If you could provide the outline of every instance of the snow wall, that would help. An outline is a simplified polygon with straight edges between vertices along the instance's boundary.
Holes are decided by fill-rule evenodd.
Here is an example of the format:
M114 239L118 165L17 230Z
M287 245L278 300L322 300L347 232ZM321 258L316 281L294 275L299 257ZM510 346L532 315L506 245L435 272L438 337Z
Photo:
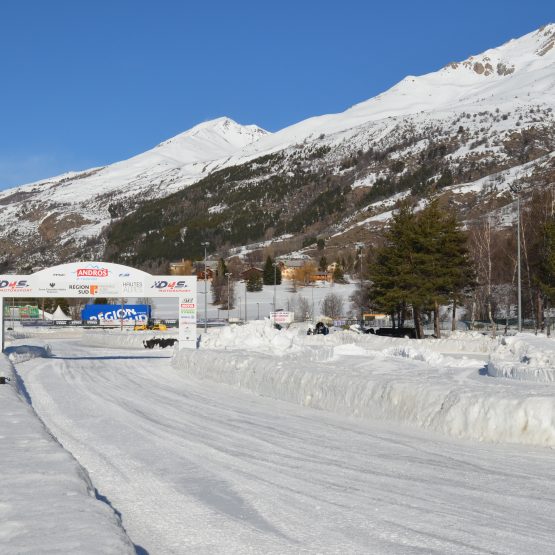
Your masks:
M555 447L555 398L553 394L532 394L508 387L497 389L497 381L479 374L480 362L453 358L440 352L486 352L496 348L496 343L482 336L437 340L415 341L339 333L325 337L301 337L267 328L261 331L248 327L234 329L230 327L213 336L208 335L197 352L177 352L173 362L176 368L197 379L215 381L264 396L353 417L401 422L457 437L490 442L508 442ZM271 338L269 352L263 353L268 334Z

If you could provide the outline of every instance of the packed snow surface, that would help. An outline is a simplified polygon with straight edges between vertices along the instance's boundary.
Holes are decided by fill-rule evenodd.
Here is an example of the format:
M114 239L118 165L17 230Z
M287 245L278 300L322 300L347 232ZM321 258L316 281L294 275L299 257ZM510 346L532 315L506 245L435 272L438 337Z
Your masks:
M135 553L135 549L122 527L112 508L95 497L95 490L85 469L50 435L27 402L17 391L17 378L9 361L5 356L0 355L0 375L12 381L0 386L0 407L2 419L2 427L0 431L0 447L2 468L0 490L0 552L4 555L45 553L114 554ZM21 347L11 351L20 355L25 352L27 360L45 355L47 351L41 347L31 348ZM23 357L16 358L20 363Z
M50 431L86 470L92 483L122 516L122 522L134 543L152 555L170 553L510 553L552 554L555 537L551 519L555 505L554 449L549 448L554 426L544 415L553 404L553 385L490 377L483 366L501 344L479 335L457 334L445 340L409 341L339 332L324 336L306 336L303 328L277 331L260 322L207 332L196 351L181 352L173 359L167 350L145 351L140 344L99 346L110 334L85 334L64 339L47 337L51 356L15 363L34 408ZM64 518L69 525L74 517L104 542L112 536L99 534L96 516L81 513ZM39 510L32 513L12 506L27 527L54 517ZM18 479L27 480L32 467L13 464ZM14 341L11 347L34 344L29 338ZM143 335L114 332L115 339ZM5 483L10 496L15 497L13 481ZM35 344L44 348L44 336Z

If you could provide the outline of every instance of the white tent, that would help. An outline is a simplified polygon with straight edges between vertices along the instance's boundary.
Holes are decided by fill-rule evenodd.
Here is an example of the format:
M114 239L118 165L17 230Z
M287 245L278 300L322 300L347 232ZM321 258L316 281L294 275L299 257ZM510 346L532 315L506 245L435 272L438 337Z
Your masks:
M55 311L52 315L52 320L71 320L71 317L67 316L63 311L59 305L58 305Z

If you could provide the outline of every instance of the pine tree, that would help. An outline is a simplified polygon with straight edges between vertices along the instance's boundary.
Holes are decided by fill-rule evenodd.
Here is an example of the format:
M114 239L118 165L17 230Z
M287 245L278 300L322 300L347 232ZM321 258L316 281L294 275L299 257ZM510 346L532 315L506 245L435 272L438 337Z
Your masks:
M262 278L258 275L257 274L253 274L248 279L246 283L246 287L248 292L253 292L262 291L263 287L263 282Z
M334 283L341 283L339 284L346 283L346 282L342 266L338 263L333 271L332 278L332 279Z
M555 219L552 218L546 222L544 229L544 236L543 247L541 253L539 272L539 278L540 288L543 294L549 301L552 306L555 302Z
M392 314L404 312L405 306L412 305L417 336L422 338L422 313L426 310L433 310L436 337L440 335L439 320L439 306L460 295L473 285L473 275L466 246L466 236L459 228L457 221L453 215L440 209L437 201L433 201L417 215L408 204L403 204L394 216L389 229L386 234L386 244L377 251L376 261L370 266L371 280L373 281L372 298L379 308Z
M276 284L277 285L281 284L281 278L282 280L281 271L278 265L274 268L272 257L268 256L265 263L263 270L263 285L274 285L274 275Z
M460 296L474 284L474 274L469 259L466 234L462 232L454 215L447 211L440 209L438 200L432 202L417 216L417 238L416 269L422 282L423 304L434 311L434 328L436 337L440 337L440 331L439 306Z

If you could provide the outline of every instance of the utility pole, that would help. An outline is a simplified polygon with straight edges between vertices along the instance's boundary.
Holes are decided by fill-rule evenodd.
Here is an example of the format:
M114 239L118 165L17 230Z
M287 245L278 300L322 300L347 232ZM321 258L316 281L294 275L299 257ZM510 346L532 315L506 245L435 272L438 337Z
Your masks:
M364 324L363 300L363 253L364 243L358 242L355 246L359 249L358 256L360 260L360 327L362 328Z
M518 332L522 332L522 304L521 281L521 228L520 200L520 196L517 196L517 261L518 267L517 271L518 293Z
M521 186L512 183L509 187L511 191L516 195L517 213L517 299L518 321L518 332L522 332L522 305L521 282L521 223L520 196Z
M230 313L230 276L233 275L229 272L225 273L225 275L227 278L227 287L228 291L227 298L227 317L228 323L229 325Z
M204 323L204 329L205 335L207 332L207 248L210 243L208 242L202 242L201 244L204 248L204 290L205 300Z
M245 323L248 322L247 307L247 282L245 279Z
M315 314L314 295L314 289L315 285L316 284L312 283L311 291L312 299L312 321L313 325L315 321Z
M274 289L273 304L273 308L274 314L276 311L276 294L277 274L277 265L279 265L275 262L273 262L274 272Z

